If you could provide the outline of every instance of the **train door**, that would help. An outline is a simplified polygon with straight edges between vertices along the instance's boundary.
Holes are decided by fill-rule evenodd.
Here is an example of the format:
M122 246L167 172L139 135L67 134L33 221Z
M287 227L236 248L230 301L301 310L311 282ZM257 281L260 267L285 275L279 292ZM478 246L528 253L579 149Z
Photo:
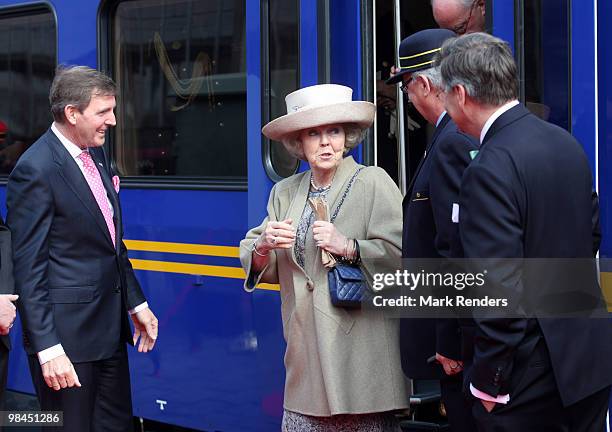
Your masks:
M609 80L612 75L612 58L609 54L612 49L612 29L609 25L612 19L612 2L600 2L596 24L599 32L597 39L599 45L597 55L599 68L595 80L598 93L598 104L599 110L596 114L599 128L597 136L598 144L596 153L598 188L600 199L601 218L603 241L600 250L600 259L602 274L602 286L607 295L609 310L612 303L612 265L605 265L607 260L608 264L612 255L612 213L611 208L612 196L612 84ZM612 430L612 420L608 414L608 431Z
M422 156L428 140L434 130L412 105L408 104L397 85L386 85L385 80L389 78L392 66L397 64L397 48L401 40L420 30L437 27L432 14L430 0L418 0L407 2L396 0L376 0L374 4L375 12L373 16L375 23L374 63L375 67L374 84L377 109L377 113L373 163L385 169L404 192Z
M434 130L412 105L407 103L398 86L387 86L384 82L390 75L391 66L398 64L397 49L401 40L416 32L426 29L439 27L432 14L431 0L402 1L398 0L372 0L374 11L372 15L374 34L373 52L374 72L372 85L375 90L375 99L377 107L376 129L371 162L384 168L397 183L401 191L405 192ZM513 43L514 32L513 22L514 2L485 0L486 30Z
M253 296L243 291L244 273L240 264L238 246L249 226L249 179L256 175L250 171L248 147L262 146L257 117L261 111L260 32L261 9L259 1L154 0L104 1L100 14L100 69L109 71L119 86L116 127L109 146L120 177L126 241L133 266L160 323L160 337L151 355L130 354L135 414L148 419L203 430L242 430L265 431L279 427L283 386L282 343L278 289L259 290ZM265 186L252 188L265 196L260 203L266 204Z
M0 4L0 81L0 97L5 102L0 105L0 200L2 208L2 218L6 221L6 184L8 176L19 158L50 126L52 118L48 105L48 97L49 89L57 62L58 45L56 36L58 26L54 16L54 10L49 4L15 5L3 0ZM21 321L17 319L10 335L13 348L10 353L7 388L21 393L34 393L25 352L22 347L21 336ZM7 405L14 399L14 393L5 394Z

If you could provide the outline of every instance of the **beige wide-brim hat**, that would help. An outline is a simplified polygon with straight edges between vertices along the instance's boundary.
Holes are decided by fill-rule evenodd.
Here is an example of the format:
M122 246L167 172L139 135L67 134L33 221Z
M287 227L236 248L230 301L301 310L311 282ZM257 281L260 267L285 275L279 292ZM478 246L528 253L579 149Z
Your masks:
M352 101L352 88L335 84L322 84L302 88L287 95L285 99L288 113L270 122L263 127L262 132L265 136L273 140L279 141L288 134L309 128L329 124L336 124L353 123L365 130L372 125L375 114L375 105L365 101Z

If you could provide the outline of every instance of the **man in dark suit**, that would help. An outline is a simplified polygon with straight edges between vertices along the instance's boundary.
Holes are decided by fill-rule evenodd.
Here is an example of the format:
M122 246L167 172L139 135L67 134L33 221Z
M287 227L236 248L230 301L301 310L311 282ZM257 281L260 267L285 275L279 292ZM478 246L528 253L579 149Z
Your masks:
M580 144L567 132L534 116L518 100L517 68L510 48L504 41L483 33L476 33L445 42L438 56L445 85L445 106L461 130L481 140L480 151L465 172L461 184L459 218L461 242L466 257L495 259L504 265L489 272L493 279L492 286L500 287L512 296L512 301L537 292L557 293L561 287L559 273L573 278L572 270L524 267L504 258L518 258L522 260L576 258L588 261L594 251L592 178L588 161ZM473 412L479 431L603 431L612 380L609 363L612 356L612 326L609 319L595 319L573 314L573 318L560 318L537 311L529 315L522 314L493 318L485 316L475 317L473 356L466 368L471 393L480 401L474 404ZM574 286L590 293L605 314L596 272L591 266Z
M404 217L402 254L404 259L425 258L437 259L455 257L459 252L459 235L457 225L452 222L452 209L458 202L460 181L464 170L471 160L471 153L477 149L475 140L460 132L444 108L443 101L440 96L443 91L439 69L432 66L434 57L445 40L456 36L452 31L441 29L428 29L416 33L403 40L399 48L400 67L398 73L388 80L388 85L402 81L402 89L419 112L435 129L431 140L411 182L403 202ZM440 379L441 393L452 431L474 431L470 408L462 392L461 334L457 319L425 318L421 319L405 318L400 321L400 335L402 366L405 374L412 379ZM429 357L436 355L437 364L428 361Z
M116 124L114 115L116 84L104 74L84 66L59 68L50 90L51 110L55 120L50 129L23 154L9 178L7 194L8 222L12 235L16 292L20 295L19 308L24 334L24 346L29 356L30 369L42 410L64 411L64 431L132 431L132 404L126 342L135 343L140 338L139 352L147 352L153 348L157 335L157 320L149 308L129 262L126 248L122 240L123 230L119 198L113 183L113 176L103 151L106 130ZM127 312L136 328L132 339Z
M12 257L11 237L10 232L0 217L0 323L0 333L2 341L0 344L0 411L4 406L4 392L6 387L8 371L8 360L11 343L8 335L16 316L16 308L13 303L18 299L18 295L14 295L14 287Z

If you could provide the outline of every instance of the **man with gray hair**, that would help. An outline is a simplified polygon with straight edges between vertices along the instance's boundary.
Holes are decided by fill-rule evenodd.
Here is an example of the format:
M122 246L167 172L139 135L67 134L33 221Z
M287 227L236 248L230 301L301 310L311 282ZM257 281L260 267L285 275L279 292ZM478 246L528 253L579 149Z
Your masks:
M432 11L436 23L441 27L452 31L459 35L475 32L483 32L485 29L485 0L431 0Z
M475 140L460 132L444 108L442 99L443 87L439 68L432 65L434 58L444 41L456 37L453 32L443 29L428 29L413 34L402 41L399 48L400 68L396 75L387 80L388 85L402 81L402 90L419 112L435 129L431 140L409 186L403 202L403 231L402 256L406 259L447 259L461 255L457 225L451 219L453 204L458 202L460 181L464 170L471 160L471 153L477 149ZM451 430L455 432L473 432L474 426L468 401L463 397L462 378L461 334L458 321L454 319L421 319L405 318L400 321L400 337L402 364L405 375L413 379L440 379L441 397L447 412ZM438 364L427 361L435 355Z
M510 47L504 41L484 33L475 33L446 41L437 57L445 87L445 107L460 129L480 140L479 153L465 171L462 179L458 215L462 247L467 258L593 258L592 177L587 157L579 143L566 131L531 114L518 100L518 80L517 69ZM470 393L481 402L474 404L473 412L479 431L603 431L612 380L609 364L612 355L612 325L608 319L566 318L518 316L514 318L475 318L473 345L464 349L474 354L465 360ZM522 271L520 267L513 267L520 278L500 277L490 270L487 278L518 299L535 286L539 293L558 290L558 273ZM595 272L586 271L584 281L587 290L600 294Z
M23 326L24 346L28 355L33 381L42 410L63 411L63 431L132 431L132 405L126 342L134 344L140 338L139 352L152 350L157 337L157 319L149 308L129 261L124 243L118 180L113 174L103 149L106 131L117 123L114 116L116 84L100 72L85 66L59 67L52 84L49 97L54 121L49 130L22 155L9 178L7 191L8 225L12 233L16 292L20 297L18 305ZM132 339L127 311L136 329Z

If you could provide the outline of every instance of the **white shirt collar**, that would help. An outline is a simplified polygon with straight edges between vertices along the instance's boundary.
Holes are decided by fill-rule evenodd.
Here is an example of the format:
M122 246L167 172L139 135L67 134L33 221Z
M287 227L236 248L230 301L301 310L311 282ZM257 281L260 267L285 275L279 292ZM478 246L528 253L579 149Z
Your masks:
M496 120L503 114L515 106L519 104L519 100L514 100L503 105L494 112L488 119L485 123L481 131L480 138L480 145L482 143L486 134L494 122Z
M438 118L437 122L436 123L436 127L438 127L445 115L446 115L447 111L443 111Z
M70 154L74 159L78 159L79 155L85 150L83 150L67 138L61 133L57 127L54 121L51 126L51 129Z

